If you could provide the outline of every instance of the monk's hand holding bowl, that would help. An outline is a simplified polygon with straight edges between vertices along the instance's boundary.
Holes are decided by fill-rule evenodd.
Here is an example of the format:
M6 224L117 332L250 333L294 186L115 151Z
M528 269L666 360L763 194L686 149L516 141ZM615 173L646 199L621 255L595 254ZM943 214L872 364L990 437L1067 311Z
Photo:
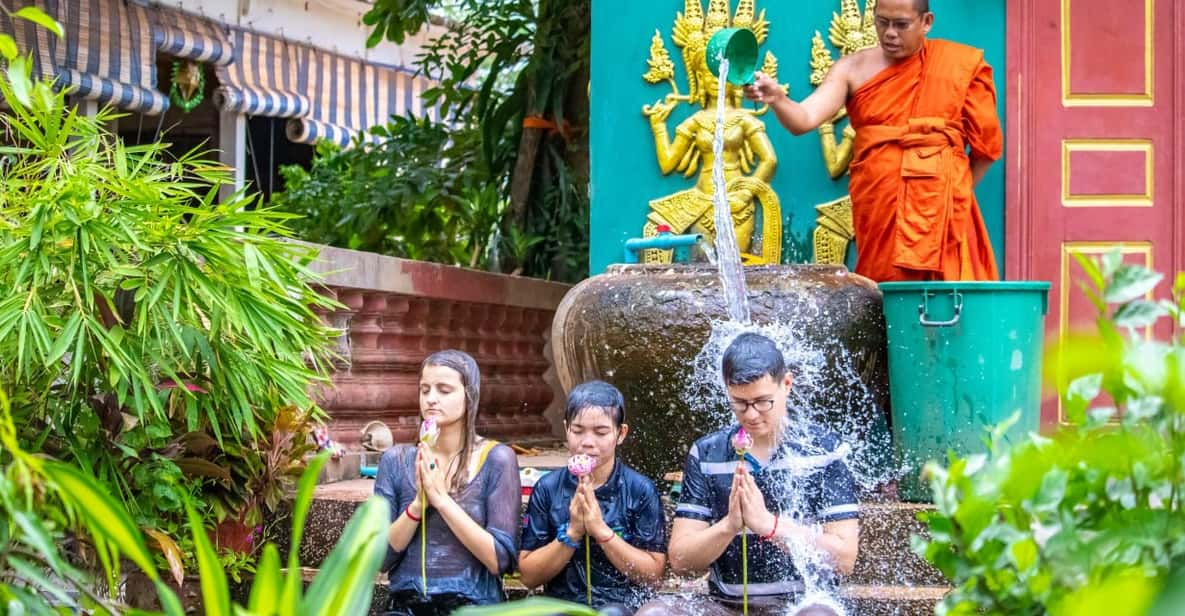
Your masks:
M754 82L744 88L744 93L747 98L758 103L771 104L783 97L788 95L776 80L761 72L757 72L754 76Z

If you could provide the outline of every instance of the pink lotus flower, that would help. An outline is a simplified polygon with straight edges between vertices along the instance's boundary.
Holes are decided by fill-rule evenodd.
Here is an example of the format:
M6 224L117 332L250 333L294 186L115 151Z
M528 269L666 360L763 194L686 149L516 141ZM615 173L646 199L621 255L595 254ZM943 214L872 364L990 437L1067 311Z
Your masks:
M738 455L742 457L753 447L754 443L753 439L742 426L732 439L732 444Z
M434 418L426 418L421 425L419 435L419 441L429 447L434 447L439 436L439 428Z
M597 459L591 456L583 454L578 454L570 457L568 461L568 470L577 477L581 477L590 474L594 469L596 465Z

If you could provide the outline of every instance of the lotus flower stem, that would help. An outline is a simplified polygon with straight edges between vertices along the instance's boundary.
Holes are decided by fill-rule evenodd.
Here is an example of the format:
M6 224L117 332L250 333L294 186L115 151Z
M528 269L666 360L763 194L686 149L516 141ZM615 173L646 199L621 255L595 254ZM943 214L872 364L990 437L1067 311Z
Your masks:
M584 538L586 577L586 597L587 603L591 608L592 604L592 593L591 570L591 559L590 544L588 535L586 534Z
M427 502L423 498L421 504L420 528L421 550L421 572L422 590L424 597L428 598L426 566L426 549L427 545L426 534L426 516ZM420 428L419 441L429 448L434 447L439 436L439 428L434 418L428 418L423 420ZM421 480L420 491L422 496L424 492L423 484Z
M596 468L597 458L583 454L578 454L570 457L568 461L568 470L577 477L578 482L585 476L589 475ZM586 596L587 604L592 607L591 555L590 544L588 533L586 531L584 538L585 564L586 590Z
M748 612L748 594L747 589L748 575L747 536L745 529L742 529L741 538L742 562L742 606L743 614L747 616Z
M426 562L426 500L421 499L421 506L420 532L421 546L421 567L422 589L425 598L428 598L427 585Z
M742 568L742 614L748 616L748 576L747 535L746 530L743 526L741 534ZM734 436L732 444L739 458L738 464L744 464L747 451L753 447L754 441L744 428L740 427Z

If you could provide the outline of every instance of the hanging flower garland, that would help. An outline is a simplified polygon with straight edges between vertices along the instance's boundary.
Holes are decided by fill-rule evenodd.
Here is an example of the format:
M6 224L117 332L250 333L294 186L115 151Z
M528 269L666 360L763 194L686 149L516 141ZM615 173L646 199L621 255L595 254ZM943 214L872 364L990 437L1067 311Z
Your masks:
M204 71L201 64L189 60L184 61L178 60L173 63L172 70L172 82L170 90L170 101L185 113L189 113L202 102L206 85Z

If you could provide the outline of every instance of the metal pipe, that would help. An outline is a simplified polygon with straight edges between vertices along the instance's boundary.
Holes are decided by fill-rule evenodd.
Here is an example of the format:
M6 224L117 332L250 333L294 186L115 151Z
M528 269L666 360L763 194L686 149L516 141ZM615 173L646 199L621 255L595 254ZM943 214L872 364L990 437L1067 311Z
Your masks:
M663 250L686 248L696 245L703 239L702 234L679 234L662 233L654 237L646 238L634 238L626 240L624 251L624 263L629 264L639 263L639 254L644 250L652 249Z

